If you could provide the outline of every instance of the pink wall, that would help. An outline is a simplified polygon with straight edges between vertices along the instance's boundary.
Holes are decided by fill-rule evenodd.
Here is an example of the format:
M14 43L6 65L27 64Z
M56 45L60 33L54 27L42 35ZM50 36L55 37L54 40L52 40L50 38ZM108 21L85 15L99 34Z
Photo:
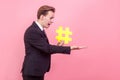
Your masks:
M51 43L55 44L57 42L55 39L56 34L55 31L58 27L59 26L70 27L71 31L72 29L73 35L72 34L73 41L68 45L87 45L88 47L89 48L83 50L77 51L72 51L72 54L68 56L68 55L56 54L52 56L52 63L51 70L50 72L46 74L45 80L120 80L120 0L3 0L1 1L0 2L0 55L1 53L0 60L0 80L22 80L21 76L20 71L24 56L24 52L23 35L26 28L31 24L33 20L36 20L36 14L37 10L41 5L46 4L53 6L57 9L56 11L55 20L54 18L55 23L47 30L49 38Z

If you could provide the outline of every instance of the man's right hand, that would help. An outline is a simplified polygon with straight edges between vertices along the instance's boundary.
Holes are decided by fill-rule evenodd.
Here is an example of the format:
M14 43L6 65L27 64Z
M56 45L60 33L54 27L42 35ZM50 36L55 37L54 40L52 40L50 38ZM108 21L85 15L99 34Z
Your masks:
M78 50L87 48L87 46L71 46L71 48L70 46L71 50Z

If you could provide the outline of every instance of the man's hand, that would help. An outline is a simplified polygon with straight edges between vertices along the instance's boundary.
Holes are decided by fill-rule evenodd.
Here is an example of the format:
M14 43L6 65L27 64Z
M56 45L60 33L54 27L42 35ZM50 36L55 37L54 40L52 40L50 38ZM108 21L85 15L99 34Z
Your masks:
M71 46L71 48L70 46L71 50L75 50L84 49L88 47L86 46Z
M63 46L64 45L64 41L61 41L57 43L57 46Z

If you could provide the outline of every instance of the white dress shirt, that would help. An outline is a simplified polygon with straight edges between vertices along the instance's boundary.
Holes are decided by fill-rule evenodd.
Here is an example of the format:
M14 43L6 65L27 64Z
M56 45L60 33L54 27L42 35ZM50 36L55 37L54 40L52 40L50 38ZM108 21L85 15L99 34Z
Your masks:
M44 29L41 24L39 24L36 20L35 22L42 31L44 30Z

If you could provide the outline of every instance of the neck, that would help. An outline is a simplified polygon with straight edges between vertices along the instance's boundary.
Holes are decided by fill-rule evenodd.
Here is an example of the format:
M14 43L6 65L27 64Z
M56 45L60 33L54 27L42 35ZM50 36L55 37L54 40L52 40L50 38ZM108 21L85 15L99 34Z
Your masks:
M44 29L44 27L41 20L38 19L37 21Z

